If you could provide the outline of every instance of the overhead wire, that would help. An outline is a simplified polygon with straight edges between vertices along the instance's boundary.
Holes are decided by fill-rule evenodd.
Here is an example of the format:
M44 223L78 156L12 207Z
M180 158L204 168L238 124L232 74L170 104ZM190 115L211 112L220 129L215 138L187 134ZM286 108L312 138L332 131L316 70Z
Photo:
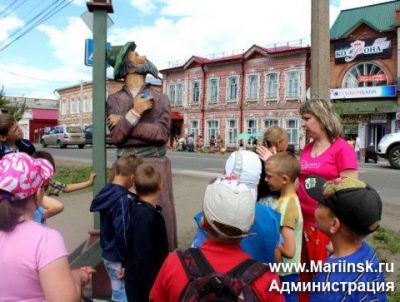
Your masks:
M4 50L17 41L25 35L34 29L41 24L45 22L56 14L63 9L72 3L75 0L71 0L67 2L65 0L61 0L63 1L59 3L53 8L32 25L19 35L10 42L1 48L0 47L0 52ZM58 2L58 1L59 0L55 1ZM40 15L42 14L41 12Z
M5 18L7 17L17 9L25 3L26 3L29 1L27 0L25 1L24 1L20 3L6 14L7 15L1 16L1 18ZM18 0L14 1L17 2L18 2Z
M7 12L7 10L11 8L11 7L16 4L21 0L15 0L13 1L4 9L0 12L0 17L3 13Z

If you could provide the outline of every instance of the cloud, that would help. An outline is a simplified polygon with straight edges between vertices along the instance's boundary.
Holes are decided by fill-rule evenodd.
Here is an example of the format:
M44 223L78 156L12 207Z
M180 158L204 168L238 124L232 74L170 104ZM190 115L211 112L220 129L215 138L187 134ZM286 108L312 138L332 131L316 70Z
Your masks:
M156 8L156 7L152 0L130 0L130 4L140 12L145 15L148 15L152 13Z
M5 18L1 18L0 21L0 47L6 44L7 41L10 34L13 30L23 26L24 24L23 20L22 20L15 16L11 15Z
M88 1L85 0L73 0L72 4L73 3L75 5L82 7L86 6L86 2Z
M371 5L384 2L388 2L388 0L341 0L340 5L340 9L345 10L343 9L348 9L358 7Z

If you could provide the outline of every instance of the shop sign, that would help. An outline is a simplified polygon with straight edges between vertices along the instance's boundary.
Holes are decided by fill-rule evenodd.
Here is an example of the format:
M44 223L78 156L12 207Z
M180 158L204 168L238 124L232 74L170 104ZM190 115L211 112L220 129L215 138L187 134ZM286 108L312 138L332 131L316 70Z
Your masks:
M373 123L386 123L387 121L387 115L385 113L381 114L372 113L371 116L370 122Z
M377 82L386 81L387 79L385 74L374 74L376 75L362 76L358 76L357 79L358 82Z
M381 37L379 38L372 38L362 39L350 42L337 43L335 46L335 64L341 64L364 59L387 58L391 58L391 40L387 37Z
M383 86L378 86L364 87L352 88L330 89L330 99L344 99L365 98L388 97L396 97L396 85L387 85Z

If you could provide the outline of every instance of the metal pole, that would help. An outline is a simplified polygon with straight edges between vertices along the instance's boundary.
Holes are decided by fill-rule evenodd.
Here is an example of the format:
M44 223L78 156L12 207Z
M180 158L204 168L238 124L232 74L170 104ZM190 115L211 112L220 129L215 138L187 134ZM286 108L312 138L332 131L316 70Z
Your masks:
M79 103L80 119L80 127L83 128L83 80L81 80L80 83L80 90Z
M94 42L93 61L93 146L92 150L93 154L93 167L96 174L94 185L94 194L97 194L106 183L106 159L105 136L106 132L105 127L105 117L106 85L106 48L107 26L107 11L103 9L95 8L93 10L93 38ZM100 226L99 215L94 215L94 227L99 228Z
M330 43L329 20L329 0L311 0L312 17L311 20L311 95L311 99L315 98L326 99L328 100L330 96L329 88L330 84Z

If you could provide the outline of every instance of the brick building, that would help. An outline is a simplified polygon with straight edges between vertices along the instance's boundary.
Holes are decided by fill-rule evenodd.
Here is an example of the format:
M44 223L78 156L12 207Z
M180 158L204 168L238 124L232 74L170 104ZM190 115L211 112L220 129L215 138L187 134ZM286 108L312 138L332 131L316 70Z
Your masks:
M398 95L399 57L400 53L398 41L400 30L400 1L392 1L379 4L345 10L341 11L331 29L331 65L331 99L334 103L335 109L341 116L346 134L358 135L366 147L372 142L376 147L382 135L400 130L400 100Z
M310 48L299 46L285 46L269 48L254 45L245 52L235 55L212 59L197 56L193 56L182 65L159 71L163 74L163 92L170 96L172 115L172 133L171 137L191 134L203 136L207 145L211 137L221 135L227 147L237 147L236 137L238 133L254 133L263 130L272 125L278 125L287 129L290 136L290 142L299 148L304 140L299 131L301 124L299 110L300 104L306 100L306 90L309 86L310 72Z
M85 126L92 123L93 102L92 93L92 82L83 82L82 84L78 84L58 89L56 91L59 95L59 118L58 123L61 125ZM107 80L107 95L114 93L123 87L123 81ZM84 102L81 104L81 99Z

